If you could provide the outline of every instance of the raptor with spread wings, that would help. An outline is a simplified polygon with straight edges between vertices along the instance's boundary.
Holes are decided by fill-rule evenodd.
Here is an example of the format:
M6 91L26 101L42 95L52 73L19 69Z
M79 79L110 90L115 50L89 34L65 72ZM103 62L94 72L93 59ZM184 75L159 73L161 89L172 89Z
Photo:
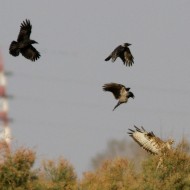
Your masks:
M163 152L171 149L171 145L175 142L171 139L170 139L166 141L161 140L159 137L155 136L156 135L152 132L147 132L142 126L141 129L135 126L135 130L129 129L129 130L128 134L144 149L150 153L153 154L162 154Z

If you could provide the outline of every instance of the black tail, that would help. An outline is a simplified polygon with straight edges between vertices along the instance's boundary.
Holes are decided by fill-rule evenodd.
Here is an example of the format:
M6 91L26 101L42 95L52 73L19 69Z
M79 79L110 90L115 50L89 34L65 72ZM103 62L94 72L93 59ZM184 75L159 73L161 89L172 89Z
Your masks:
M105 60L105 61L109 61L110 60L112 56L110 54Z
M18 44L16 41L12 41L12 42L9 49L9 53L14 56L18 56L19 55L19 51Z

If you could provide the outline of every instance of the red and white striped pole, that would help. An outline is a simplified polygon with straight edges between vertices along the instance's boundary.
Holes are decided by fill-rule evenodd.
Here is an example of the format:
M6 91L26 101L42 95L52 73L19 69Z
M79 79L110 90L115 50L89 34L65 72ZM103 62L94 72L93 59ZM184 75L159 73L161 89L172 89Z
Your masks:
M6 87L7 83L5 75L3 63L2 57L0 54L0 139L1 145L5 145L5 148L6 146L8 152L10 151L11 139L11 130L9 126L9 120L8 113L9 109L8 102L8 97L6 91Z

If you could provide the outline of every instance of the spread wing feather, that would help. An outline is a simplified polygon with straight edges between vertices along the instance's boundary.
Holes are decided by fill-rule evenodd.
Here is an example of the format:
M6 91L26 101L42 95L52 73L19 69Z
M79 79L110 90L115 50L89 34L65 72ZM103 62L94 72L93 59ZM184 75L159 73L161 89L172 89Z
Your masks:
M20 50L22 54L25 58L32 60L30 61L35 61L40 57L40 53L31 45L27 46L29 47Z
M164 143L161 139L155 136L153 132L148 132L142 127L141 129L135 126L134 126L136 130L129 129L130 133L129 131L128 134L144 149L149 152L153 154L158 154L160 153L162 148L162 144Z
M30 37L32 26L30 23L30 20L25 19L27 20L23 21L23 22L20 27L20 30L17 41L19 42L30 38Z
M124 52L123 56L124 54L124 59L127 67L128 64L128 66L132 66L132 65L134 62L134 58L132 54L131 53L129 48L127 48Z
M121 84L113 83L107 83L109 84L105 84L103 87L104 92L105 91L109 91L113 93L114 97L117 99L119 99L120 95L120 90L123 88L125 88L125 86Z
M124 47L120 45L119 46L115 48L111 54L104 60L107 61L111 59L112 59L112 63L113 62L117 59L118 56L119 58L122 53L123 55Z
M128 66L132 66L132 65L134 62L134 58L131 53L129 48L126 48L126 49L122 51L119 55L119 56L123 62L123 64L127 66L128 64Z

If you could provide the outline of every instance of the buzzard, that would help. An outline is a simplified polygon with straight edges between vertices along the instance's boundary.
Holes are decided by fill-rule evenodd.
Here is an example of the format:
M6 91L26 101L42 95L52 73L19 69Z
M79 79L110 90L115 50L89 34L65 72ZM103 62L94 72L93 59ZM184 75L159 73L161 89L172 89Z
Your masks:
M126 88L124 85L115 83L107 83L109 84L104 84L103 89L104 91L108 91L112 92L116 100L117 98L118 100L118 102L114 108L113 111L121 104L123 103L127 103L127 102L130 97L133 98L135 97L133 93L130 90L130 88Z
M128 134L144 149L148 152L155 155L160 155L164 153L166 151L171 149L171 145L175 142L171 139L169 139L166 141L161 140L158 136L157 138L153 132L147 132L142 126L141 129L135 126L135 130L129 129L129 130Z
M10 54L14 56L18 56L20 52L25 58L26 58L32 61L35 61L40 58L40 53L31 45L33 44L37 44L39 43L35 41L30 39L30 37L32 26L29 19L28 21L27 19L21 24L20 29L20 31L18 36L17 41L12 41L10 45L9 52Z
M134 64L134 59L133 55L132 55L130 50L128 46L132 45L128 43L123 43L125 44L120 45L114 49L112 53L105 59L105 61L109 61L111 58L113 63L117 58L117 57L121 57L120 58L123 62L124 65L128 66L132 66L133 62Z

